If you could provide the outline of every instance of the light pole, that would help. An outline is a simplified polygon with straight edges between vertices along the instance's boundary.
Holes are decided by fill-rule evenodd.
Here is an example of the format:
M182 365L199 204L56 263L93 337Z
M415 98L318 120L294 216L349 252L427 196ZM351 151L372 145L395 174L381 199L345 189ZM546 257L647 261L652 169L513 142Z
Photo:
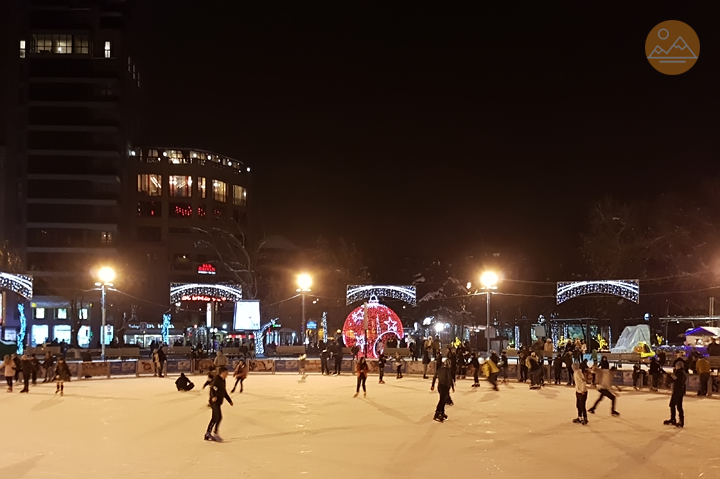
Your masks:
M102 294L101 299L102 319L100 339L101 345L101 358L104 363L105 360L105 345L106 313L106 295L107 287L112 285L112 281L115 279L116 275L115 271L109 267L103 267L98 272L98 276L101 281L101 288Z
M311 291L310 287L312 284L312 277L308 274L304 273L297 276L297 283L298 287L297 292L300 292L302 296L302 312L301 335L301 341L303 346L305 346L305 323L306 325L305 307L306 293Z
M486 271L481 276L480 281L483 287L486 291L487 314L486 321L486 333L487 351L488 357L490 354L491 347L490 334L490 315L491 317L490 302L491 292L493 289L497 289L498 275L491 271Z

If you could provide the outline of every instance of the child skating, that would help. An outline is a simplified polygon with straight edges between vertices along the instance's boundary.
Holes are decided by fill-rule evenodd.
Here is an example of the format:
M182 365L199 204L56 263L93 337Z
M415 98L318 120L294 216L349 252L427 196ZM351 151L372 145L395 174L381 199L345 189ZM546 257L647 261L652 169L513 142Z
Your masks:
M212 416L203 439L210 441L223 442L219 435L219 425L222 420L222 414L221 407L225 399L233 407L233 402L226 390L226 379L229 372L225 366L220 366L210 388L210 398L209 403L212 410Z
M56 375L56 394L61 394L59 395L64 396L64 382L69 382L71 379L71 375L67 364L64 358L60 357L57 364L55 373Z
M364 397L366 397L366 381L369 369L368 365L364 357L361 357L358 361L356 371L357 377L356 392L353 397L357 397L359 393L360 386L362 386Z
M573 368L576 394L576 406L578 414L577 418L572 421L575 423L586 425L588 422L586 405L588 392L587 391L587 386L585 376L578 364L573 364Z

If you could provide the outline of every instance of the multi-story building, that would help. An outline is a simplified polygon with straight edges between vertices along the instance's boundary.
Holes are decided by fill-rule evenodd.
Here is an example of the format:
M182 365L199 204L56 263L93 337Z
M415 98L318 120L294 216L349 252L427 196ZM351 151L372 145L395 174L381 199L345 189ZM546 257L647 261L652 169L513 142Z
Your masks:
M13 245L18 247L27 269L34 277L33 319L36 327L31 342L40 341L42 335L70 342L67 304L95 283L94 272L99 265L117 263L118 245L122 232L123 186L128 174L128 160L133 142L133 127L137 122L133 107L141 80L131 53L131 0L27 0L6 5L10 39L15 51L5 50L3 60L8 62L6 89L9 93L6 115L7 139L3 186L7 187L4 236ZM87 313L92 298L79 314L94 324L100 315ZM7 215L12 215L12 228L8 228Z

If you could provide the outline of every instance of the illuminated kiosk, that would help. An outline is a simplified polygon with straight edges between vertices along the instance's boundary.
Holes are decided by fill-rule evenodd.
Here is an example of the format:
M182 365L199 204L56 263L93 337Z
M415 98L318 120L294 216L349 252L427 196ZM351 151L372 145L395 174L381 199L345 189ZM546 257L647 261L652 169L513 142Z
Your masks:
M346 300L348 305L366 299L365 303L351 312L346 319L342 331L345 346L351 348L357 345L360 350L359 356L364 356L367 350L367 358L377 358L384 350L388 340L394 337L399 341L404 337L402 322L396 313L390 308L380 303L378 298L382 297L400 300L412 305L416 305L416 291L414 286L386 286L352 285L347 287L347 293Z
M217 311L216 303L231 302L236 304L242 301L242 289L239 285L232 283L219 283L215 284L203 283L171 283L170 288L170 300L171 304L178 304L182 302L206 303L206 323L197 329L195 341L205 345L206 347L210 345L211 333L215 333L215 318Z
M14 274L10 273L0 272L0 323L2 331L2 336L0 339L5 343L16 343L19 355L24 351L27 333L27 320L25 314L25 300L30 301L33 296L33 277L28 275ZM7 294L10 292L14 293L19 297L13 297ZM13 313L17 307L17 318Z

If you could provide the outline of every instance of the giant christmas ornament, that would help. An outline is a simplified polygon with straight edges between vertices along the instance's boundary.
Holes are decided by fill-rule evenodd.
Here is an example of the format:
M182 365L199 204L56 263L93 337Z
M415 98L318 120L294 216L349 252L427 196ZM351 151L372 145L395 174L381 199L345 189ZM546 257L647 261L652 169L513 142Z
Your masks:
M356 345L360 348L360 356L364 355L366 343L369 358L377 358L379 353L383 352L388 339L394 337L400 340L403 336L403 327L400 319L394 311L388 307L379 303L377 299L373 298L368 303L368 327L367 338L364 326L364 305L357 308L348 315L343 327L343 336L346 347L351 348Z

